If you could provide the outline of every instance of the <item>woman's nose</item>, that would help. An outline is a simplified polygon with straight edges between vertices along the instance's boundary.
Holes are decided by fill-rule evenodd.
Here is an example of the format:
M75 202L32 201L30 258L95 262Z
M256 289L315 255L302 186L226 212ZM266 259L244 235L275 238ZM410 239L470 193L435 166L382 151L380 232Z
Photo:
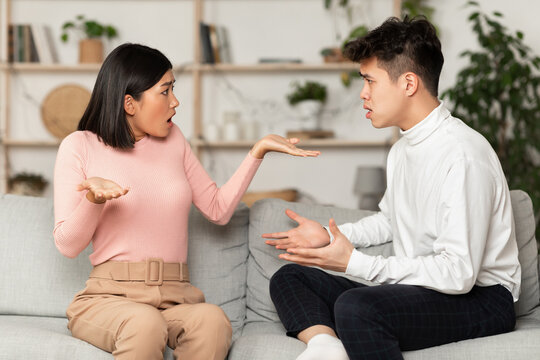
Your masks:
M179 104L179 103L178 99L174 96L173 95L173 100L170 105L171 108L174 108L178 106Z

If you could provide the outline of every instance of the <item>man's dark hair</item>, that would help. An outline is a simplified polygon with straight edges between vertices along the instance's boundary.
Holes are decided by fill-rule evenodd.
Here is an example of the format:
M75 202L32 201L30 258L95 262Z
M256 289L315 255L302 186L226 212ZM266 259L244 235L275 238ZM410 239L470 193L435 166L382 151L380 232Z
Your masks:
M155 85L172 66L171 62L159 51L143 45L126 43L117 47L106 58L98 74L89 103L78 125L78 130L88 130L96 134L106 144L116 148L125 149L134 148L135 137L127 121L124 106L124 98L128 93L136 100L140 100L143 92Z
M406 17L403 21L395 17L391 17L378 27L374 29L364 36L346 44L344 54L350 60L357 62L373 57L377 58L378 66L387 71L392 81L396 81L401 74L409 71L415 73L420 77L430 94L436 97L438 93L438 82L444 60L441 50L441 45L433 25L423 17L416 17L412 19Z

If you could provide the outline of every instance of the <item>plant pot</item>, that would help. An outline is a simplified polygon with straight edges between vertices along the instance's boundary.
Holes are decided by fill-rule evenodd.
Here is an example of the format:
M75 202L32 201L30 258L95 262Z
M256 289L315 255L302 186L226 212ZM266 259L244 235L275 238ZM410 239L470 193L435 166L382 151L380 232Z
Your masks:
M323 56L324 62L327 63L338 63L343 62L348 60L343 57L341 48L330 48L332 49L328 49L328 54Z
M79 63L101 63L103 60L103 42L99 39L84 39L79 42Z
M321 128L320 120L320 116L322 108L322 102L315 100L304 100L297 104L296 108L298 111L303 122L303 130L316 130Z

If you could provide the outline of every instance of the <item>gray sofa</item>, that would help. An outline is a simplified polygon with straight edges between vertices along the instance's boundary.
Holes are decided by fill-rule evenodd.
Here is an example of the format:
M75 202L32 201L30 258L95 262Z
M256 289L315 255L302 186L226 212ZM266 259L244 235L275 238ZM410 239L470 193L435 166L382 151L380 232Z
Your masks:
M271 276L284 262L277 258L279 251L264 244L260 234L282 230L295 226L283 213L287 207L325 224L331 216L339 223L353 221L371 213L366 211L292 203L271 199L258 201L250 209L243 205L238 208L229 224L222 227L210 224L194 209L190 216L189 264L192 282L204 291L207 301L222 306L231 320L234 329L233 342L229 355L229 360L293 360L304 348L304 343L286 336L268 295L268 281ZM52 236L53 220L53 205L50 199L2 195L0 201L0 359L112 359L111 355L71 336L66 326L65 310L75 293L83 287L91 268L88 259L90 248L75 259L65 258L56 250ZM530 198L522 191L513 191L512 196L523 274L522 296L516 307L518 317L515 331L507 334L464 341L418 351L404 353L406 360L429 359L540 359L540 319L537 246L534 236L534 220ZM362 250L372 254L391 255L391 243ZM172 351L167 349L164 358L172 359Z

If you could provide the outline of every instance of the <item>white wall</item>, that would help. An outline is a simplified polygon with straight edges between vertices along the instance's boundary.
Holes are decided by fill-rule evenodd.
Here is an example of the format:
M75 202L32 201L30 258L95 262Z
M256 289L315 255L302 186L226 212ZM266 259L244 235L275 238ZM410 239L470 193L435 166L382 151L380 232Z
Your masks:
M241 112L243 121L258 121L262 134L270 131L281 134L300 125L297 115L284 101L291 80L313 79L326 83L331 93L324 119L326 127L333 129L340 138L369 140L389 138L391 131L373 129L365 117L359 97L360 81L347 91L340 83L338 74L309 72L300 74L205 74L203 85L203 123L222 122L223 111L233 110ZM229 30L234 63L254 63L261 57L297 57L308 63L320 62L319 50L325 46L335 44L335 27L345 34L349 26L345 18L339 14L336 18L323 8L323 0L210 0L205 3L205 20L226 26ZM193 57L192 28L192 1L110 1L12 0L12 19L17 23L32 22L49 24L58 39L61 24L78 14L116 25L121 36L107 45L108 51L124 41L139 42L161 49L175 64L189 63ZM325 149L318 159L294 159L279 154L267 156L249 190L256 191L296 187L323 203L355 208L357 199L352 192L355 168L359 165L384 165L387 149ZM23 73L14 75L12 86L11 137L18 139L52 139L40 122L39 105L49 91L60 84L79 83L91 90L96 73L67 73ZM457 56L463 50L477 45L466 19L471 10L462 8L466 0L432 0L430 4L436 8L434 20L440 30L445 60L440 89L444 90L453 84L456 72L465 64ZM540 14L540 2L526 1L480 0L484 10L498 10L505 14L504 22L511 28L525 32L525 41L540 54L540 33L532 14ZM56 149L14 148L10 152L10 161L14 172L25 170L39 172L51 180ZM203 163L216 182L223 184L249 150L217 150L205 152ZM177 81L175 92L180 101L175 121L189 138L192 133L192 84L190 75L176 73ZM392 13L392 0L351 0L355 6L355 23L364 22L373 28ZM73 64L77 62L77 49L75 41L65 44L59 41L56 45L62 63ZM48 187L47 196L52 195L52 187Z

